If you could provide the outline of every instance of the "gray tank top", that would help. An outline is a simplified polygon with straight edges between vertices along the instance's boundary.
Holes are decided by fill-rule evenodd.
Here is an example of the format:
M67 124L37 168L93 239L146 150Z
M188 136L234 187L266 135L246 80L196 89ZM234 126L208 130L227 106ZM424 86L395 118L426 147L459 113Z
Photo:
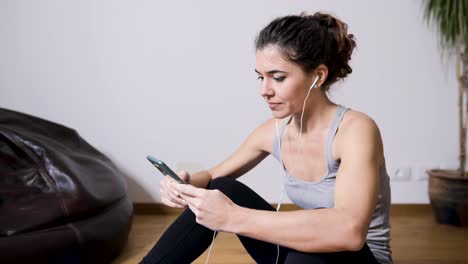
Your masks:
M329 131L326 146L327 168L327 172L319 181L313 182L305 181L295 177L286 172L285 186L285 190L288 196L293 203L304 209L332 208L334 205L334 187L338 169L340 165L340 161L333 160L331 152L332 143L337 131L339 125L344 115L348 108L338 105L336 113ZM390 228L389 217L391 197L389 179L386 169L385 163L380 169L380 188L377 202L370 224L366 240L369 247L378 261L383 264L389 264L393 263L391 254L390 241ZM280 163L280 147L282 135L289 120L286 120L282 125L279 132L279 140L277 137L273 145L273 155Z

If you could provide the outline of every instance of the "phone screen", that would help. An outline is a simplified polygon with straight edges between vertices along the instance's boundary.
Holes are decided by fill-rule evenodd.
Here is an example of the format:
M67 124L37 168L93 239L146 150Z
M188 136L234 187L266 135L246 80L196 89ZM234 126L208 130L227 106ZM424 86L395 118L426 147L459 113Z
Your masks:
M152 156L148 155L147 158L163 175L167 175L169 176L178 182L183 184L184 183L185 183L177 174L166 165L163 161L156 158Z

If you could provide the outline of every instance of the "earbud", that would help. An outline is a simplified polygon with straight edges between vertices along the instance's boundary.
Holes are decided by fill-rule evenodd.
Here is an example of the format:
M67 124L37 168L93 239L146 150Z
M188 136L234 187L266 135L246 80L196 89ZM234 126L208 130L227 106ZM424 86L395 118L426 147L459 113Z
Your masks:
M312 84L309 89L309 91L314 88L317 88L317 83L316 85L317 82L320 78L318 75Z

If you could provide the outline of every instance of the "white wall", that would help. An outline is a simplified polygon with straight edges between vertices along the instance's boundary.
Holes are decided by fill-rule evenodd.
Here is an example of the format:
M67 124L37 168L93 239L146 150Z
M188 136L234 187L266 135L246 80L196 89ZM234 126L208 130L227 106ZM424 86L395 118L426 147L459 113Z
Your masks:
M88 141L111 158L128 175L129 193L135 202L158 202L160 174L144 159L148 153L158 156L174 167L188 161L206 168L226 158L257 124L271 116L259 93L259 87L254 70L254 39L259 30L275 17L305 11L324 11L333 13L348 23L350 32L356 35L358 46L352 58L353 73L346 81L335 88L330 97L336 102L367 113L377 121L383 135L386 158L390 173L399 168L412 168L410 182L392 181L392 203L427 203L427 180L418 180L427 167L457 166L457 131L456 88L453 60L444 63L440 56L436 34L423 22L421 1L215 1L61 1L60 0L0 1L0 106L42 117L74 128ZM241 179L272 203L279 197L279 166L272 158L268 159Z

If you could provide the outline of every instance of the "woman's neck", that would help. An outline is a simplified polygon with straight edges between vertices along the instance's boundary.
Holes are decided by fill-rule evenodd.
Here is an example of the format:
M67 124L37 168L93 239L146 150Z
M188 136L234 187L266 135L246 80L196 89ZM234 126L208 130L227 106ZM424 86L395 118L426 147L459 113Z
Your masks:
M305 134L313 131L327 129L336 111L337 105L329 100L325 93L320 90L316 90L314 95L311 93L306 103L304 114L302 122L302 133ZM293 118L290 124L292 126L293 130L299 133L301 124L302 104L301 107L301 111L297 113L293 114Z

